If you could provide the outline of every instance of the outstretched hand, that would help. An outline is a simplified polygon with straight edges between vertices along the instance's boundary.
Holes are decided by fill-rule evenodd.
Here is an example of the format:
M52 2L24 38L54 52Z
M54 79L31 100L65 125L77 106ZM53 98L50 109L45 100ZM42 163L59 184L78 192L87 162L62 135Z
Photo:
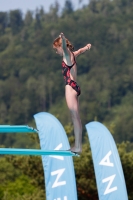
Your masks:
M88 44L86 45L88 49L89 51L91 47L91 44Z
M65 38L64 33L61 32L59 36L59 37L64 38Z

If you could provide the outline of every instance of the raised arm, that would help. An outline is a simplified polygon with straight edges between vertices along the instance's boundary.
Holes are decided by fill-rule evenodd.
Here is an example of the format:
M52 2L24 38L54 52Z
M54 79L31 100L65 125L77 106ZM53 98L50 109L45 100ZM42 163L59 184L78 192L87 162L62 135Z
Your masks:
M65 54L67 55L68 53L66 42L66 39L63 33L61 33L60 36L62 39L62 48Z
M74 54L76 57L81 54L87 51L88 50L90 50L91 46L91 44L87 44L85 47L81 48L78 50L74 52Z

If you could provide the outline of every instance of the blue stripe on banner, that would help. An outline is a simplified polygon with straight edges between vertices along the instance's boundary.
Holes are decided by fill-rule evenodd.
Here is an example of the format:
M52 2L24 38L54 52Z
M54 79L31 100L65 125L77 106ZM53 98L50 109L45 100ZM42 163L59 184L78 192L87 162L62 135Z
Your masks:
M86 125L87 132L89 137L92 154L95 171L96 178L98 190L99 198L99 200L128 200L126 186L120 159L119 156L114 140L112 136L106 127L102 124L98 122L91 122Z
M77 200L77 195L74 170L72 157L56 156L42 156L43 167L44 167L45 178L46 196L47 200ZM66 134L64 129L61 124L54 116L50 114L45 112L42 112L35 115L34 116L36 124L39 134L41 149L44 150L66 150L70 149L70 148Z

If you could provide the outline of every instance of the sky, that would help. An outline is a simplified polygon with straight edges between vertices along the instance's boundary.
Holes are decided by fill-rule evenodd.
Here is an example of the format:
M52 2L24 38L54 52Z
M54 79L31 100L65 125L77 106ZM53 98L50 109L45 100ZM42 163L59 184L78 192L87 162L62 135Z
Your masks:
M39 9L42 5L44 9L47 13L49 10L50 5L54 4L55 0L0 0L0 11L8 11L17 9L21 9L23 13L24 14L25 14L27 10L35 11L38 6ZM81 1L81 0L71 0L71 1L73 5L75 10L83 6L83 5L87 5L89 0L82 0L82 2L82 4L81 2L79 6L79 1ZM64 5L66 0L57 0L61 7L61 8L65 6Z

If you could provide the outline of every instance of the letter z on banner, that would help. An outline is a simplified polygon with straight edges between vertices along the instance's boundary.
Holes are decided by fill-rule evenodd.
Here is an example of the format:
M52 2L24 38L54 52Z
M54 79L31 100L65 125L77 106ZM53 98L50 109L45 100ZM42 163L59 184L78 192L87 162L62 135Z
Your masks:
M42 156L42 159L45 176L46 198L48 200L77 200L77 195L75 177L73 162L72 157L68 156ZM35 115L34 116L37 128L39 133L40 145L42 150L65 150L70 149L67 136L65 131L61 124L54 116L50 114L45 112L42 112Z
M96 178L99 197L99 200L128 200L126 186L120 159L119 156L114 140L111 134L107 128L102 124L98 122L91 122L86 125L86 127L87 131L90 142L94 166Z

